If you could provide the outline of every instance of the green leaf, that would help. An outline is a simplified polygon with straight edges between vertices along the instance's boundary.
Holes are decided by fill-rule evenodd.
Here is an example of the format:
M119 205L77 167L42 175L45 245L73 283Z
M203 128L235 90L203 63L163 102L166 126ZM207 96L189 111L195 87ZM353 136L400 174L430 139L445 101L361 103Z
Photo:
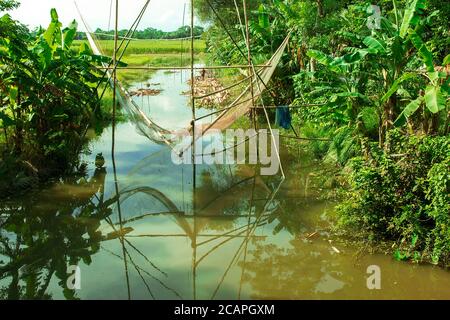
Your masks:
M344 92L336 94L337 97L352 98L359 98L361 99L369 102L371 100L368 97L358 92Z
M269 16L268 15L265 7L262 3L259 7L258 11L259 13L258 17L259 21L259 26L264 29L268 29L270 26Z
M412 101L407 105L399 116L394 123L394 126L398 127L402 126L406 123L406 119L413 115L419 108L423 101L423 97L419 97L418 99Z
M383 104L388 101L388 100L398 89L401 83L415 76L415 74L413 73L406 73L396 80L388 91L381 99L381 104Z
M446 65L450 64L450 54L446 56L443 61L443 66L448 66Z
M63 39L64 45L66 48L70 48L76 35L77 30L78 26L77 22L74 20L69 26L69 27L64 30L63 35Z
M57 22L59 19L57 12L55 8L52 8L50 12L51 18L53 22Z
M429 72L428 75L431 81L433 82L439 78L439 72L435 72L437 71L433 72Z
M437 113L442 110L445 109L445 105L446 101L440 89L440 86L427 86L426 90L425 91L425 102L428 109L433 113Z
M79 48L79 54L81 55L85 55L85 54L89 55L92 54L92 53L88 45L84 42L82 42Z
M9 95L10 101L15 102L17 101L18 95L18 88L15 86L13 86L9 88Z
M410 26L413 26L417 24L418 20L416 16L417 14L421 12L421 10L426 8L426 0L411 0L409 6L406 10L404 16L400 29L400 37L405 38L406 35Z
M375 37L367 36L363 41L363 42L368 48L370 53L384 53L387 51L386 48L386 43L382 40L374 38Z
M429 72L433 72L435 71L433 61L433 56L431 52L430 52L421 38L415 31L410 31L410 38L413 44L416 48L418 50L419 54L427 68L428 73Z
M419 238L417 234L414 234L412 238L411 245L414 247L416 245L418 238Z
M317 50L308 50L307 55L312 58L317 60L320 63L326 66L330 66L333 61L333 58L322 52Z
M364 126L368 132L373 132L377 130L379 125L379 116L375 107L366 107L361 110L361 111L358 116L358 117L362 122Z
M360 50L355 52L347 54L343 56L342 55L342 60L344 63L351 64L356 63L362 60L368 53L369 52L362 50Z
M394 255L394 259L396 259L398 261L405 261L409 259L410 255L407 253L402 253L399 249L395 249L397 250L395 251L393 257Z
M52 47L55 40L55 32L57 31L58 25L57 23L53 22L51 22L44 34L43 37L49 46Z
M6 114L2 112L0 112L0 119L2 122L2 127L7 127L11 126L15 124L14 120L11 118Z

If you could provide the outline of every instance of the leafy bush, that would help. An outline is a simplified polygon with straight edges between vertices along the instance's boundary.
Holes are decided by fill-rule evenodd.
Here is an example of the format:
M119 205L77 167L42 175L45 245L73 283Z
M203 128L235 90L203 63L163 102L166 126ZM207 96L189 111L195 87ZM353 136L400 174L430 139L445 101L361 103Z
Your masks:
M34 35L7 14L0 18L0 128L2 133L0 167L1 187L10 180L18 183L17 187L32 185L37 176L43 180L64 173L73 171L79 152L84 141L84 133L88 125L92 124L94 119L100 115L99 104L96 86L101 77L94 64L107 57L94 56L85 45L81 46L79 52L74 52L70 48L76 34L77 24L74 20L67 28L63 28L55 9L51 9L51 22L47 29L41 29ZM7 185L5 191L10 191Z
M402 260L411 259L417 262L422 261L430 261L435 264L439 263L448 266L450 261L450 203L449 199L450 179L450 137L410 136L404 136L398 130L389 131L386 150L380 150L377 145L373 145L368 158L354 158L351 162L352 171L350 176L351 188L346 201L337 208L340 219L340 224L345 227L359 229L370 234L372 238L395 240L396 246L395 257Z

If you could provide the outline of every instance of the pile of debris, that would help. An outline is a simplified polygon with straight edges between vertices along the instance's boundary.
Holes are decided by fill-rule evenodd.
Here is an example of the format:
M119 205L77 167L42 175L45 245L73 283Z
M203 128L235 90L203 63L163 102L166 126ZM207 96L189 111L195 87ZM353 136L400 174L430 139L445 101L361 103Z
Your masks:
M218 79L212 76L202 72L202 75L195 78L194 93L194 97L201 97L195 101L198 106L211 108L212 107L216 107L222 105L230 96L229 90L223 90L225 89ZM190 96L191 90L187 92L183 93ZM191 80L189 80L187 84L191 85ZM212 94L217 91L219 93Z
M163 90L159 89L153 89L149 88L147 89L141 88L143 89L138 89L130 92L130 96L135 96L139 97L146 96L155 96L160 94Z

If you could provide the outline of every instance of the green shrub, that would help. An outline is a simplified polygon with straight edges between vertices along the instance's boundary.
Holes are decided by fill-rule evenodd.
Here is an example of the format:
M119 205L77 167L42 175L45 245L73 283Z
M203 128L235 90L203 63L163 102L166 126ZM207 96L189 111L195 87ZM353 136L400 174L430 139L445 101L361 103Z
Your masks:
M450 204L449 199L450 177L450 141L449 137L412 136L408 137L401 134L397 131L391 131L388 136L387 149L382 151L374 144L371 149L369 158L354 158L351 162L350 188L347 199L338 208L338 212L340 225L349 228L357 229L369 234L371 238L396 241L395 257L402 260L427 261L448 266L450 258Z

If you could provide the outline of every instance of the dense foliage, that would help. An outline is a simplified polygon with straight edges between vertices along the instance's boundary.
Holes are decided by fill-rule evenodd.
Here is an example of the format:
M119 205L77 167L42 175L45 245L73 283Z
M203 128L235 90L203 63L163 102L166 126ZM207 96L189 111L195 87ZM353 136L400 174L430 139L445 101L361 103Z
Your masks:
M289 48L271 83L272 93L264 97L268 105L289 104L296 107L293 117L297 131L308 138L320 139L309 144L316 157L350 170L348 195L352 200L340 208L341 225L355 227L380 238L396 240L400 237L396 257L448 264L450 231L448 200L449 188L448 182L449 108L449 83L450 3L433 0L380 0L375 8L371 2L362 0L333 1L329 0L260 0L249 5L249 15L253 60L258 63L267 60L290 31L291 37ZM234 2L204 0L197 10L213 25L207 32L209 50L214 58L223 63L246 63L246 45L237 14ZM224 10L226 24L212 14L209 4ZM415 243L409 249L405 249L405 243ZM409 155L396 158L399 153Z
M76 159L82 143L85 129L92 121L97 109L98 101L96 86L99 80L93 62L102 58L93 56L86 46L82 46L78 52L73 52L70 48L76 33L77 25L75 21L66 28L62 28L55 10L51 11L51 22L46 30L41 30L35 37L23 26L14 20L7 14L0 18L0 126L2 133L0 144L2 155L0 162L1 189L14 191L11 185L20 188L30 184L37 179L46 178L72 170L76 164Z
M430 137L404 136L398 131L394 130L389 132L387 142L388 150L382 150L376 145L372 146L369 158L360 157L352 159L351 164L352 169L350 177L351 189L347 194L347 199L338 207L341 214L341 224L353 228L357 232L361 227L370 233L372 239L396 239L398 248L395 254L398 259L406 259L411 258L418 262L427 261L449 265L450 260L450 201L449 197L450 179L450 139L443 137Z

